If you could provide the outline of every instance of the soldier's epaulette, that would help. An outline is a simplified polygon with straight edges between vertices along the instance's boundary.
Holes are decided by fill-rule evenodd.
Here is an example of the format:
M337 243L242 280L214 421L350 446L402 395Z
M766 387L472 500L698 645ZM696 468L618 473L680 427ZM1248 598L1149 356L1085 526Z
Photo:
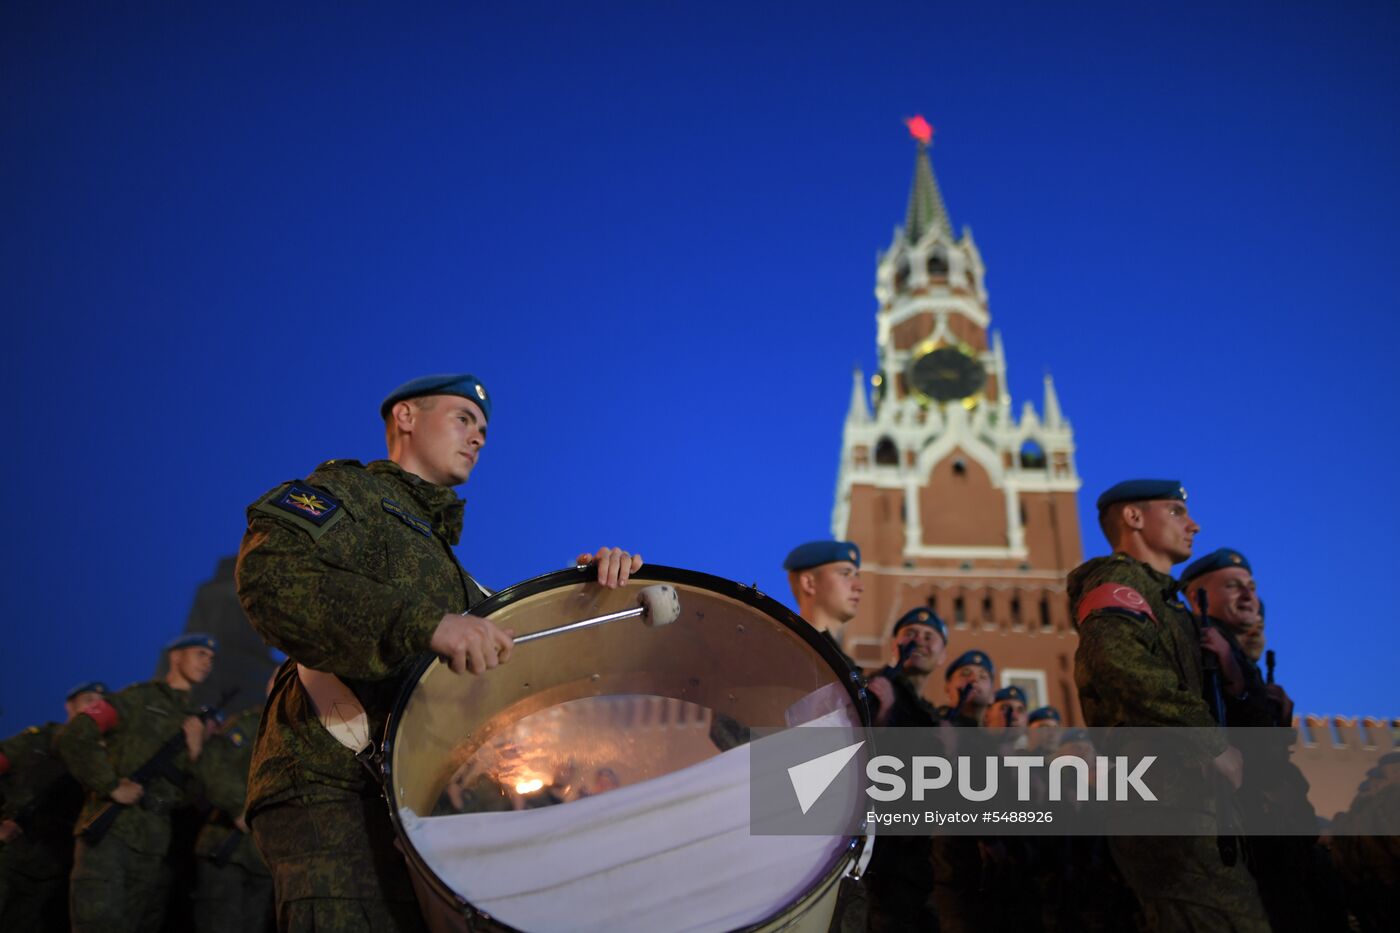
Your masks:
M265 513L291 522L309 533L313 539L317 539L339 521L345 512L340 500L324 491L299 479L285 484L253 506L252 511Z

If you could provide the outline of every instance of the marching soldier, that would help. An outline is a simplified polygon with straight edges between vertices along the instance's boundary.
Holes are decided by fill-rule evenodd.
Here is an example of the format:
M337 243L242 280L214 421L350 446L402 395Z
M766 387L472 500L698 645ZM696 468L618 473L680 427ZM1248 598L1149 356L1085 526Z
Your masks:
M1027 716L1027 733L1029 740L1029 747L1034 750L1052 751L1059 745L1062 729L1062 715L1057 708L1047 705L1031 711Z
M1024 728L1027 722L1027 703L1024 691L1019 686L1012 685L999 689L994 695L992 703L983 715L983 725L992 729L1012 731Z
M860 575L860 549L853 542L824 540L804 543L791 550L783 564L801 617L825 636L845 659L850 669L859 673L860 667L842 650L841 637L845 624L855 617L863 591Z
M893 626L890 651L893 663L870 678L866 686L879 703L875 723L895 727L928 727L938 724L938 710L921 695L927 678L942 663L947 647L947 625L930 609L921 607L906 612ZM930 860L930 836L891 835L879 838L865 876L868 894L868 931L929 930L938 928L932 908L933 875Z
M1168 803L1182 815L1182 825L1196 825L1200 836L1112 837L1109 845L1126 881L1140 900L1150 930L1268 930L1255 885L1243 863L1231 861L1214 835L1218 826L1210 775L1217 774L1237 790L1242 778L1241 753L1226 742L1203 696L1202 632L1180 598L1170 569L1190 557L1195 534L1200 530L1187 511L1185 489L1177 481L1137 480L1116 484L1097 499L1100 525L1114 552L1111 556L1092 559L1069 574L1069 592L1080 635L1075 675L1087 724L1092 727L1173 726L1200 746L1193 749L1199 767L1184 767ZM1190 774L1202 775L1195 784Z
M966 652L953 661L945 671L945 693L947 704L938 708L939 718L958 726L975 727L979 725L986 710L994 700L993 686L994 664L985 653L974 649Z
M1316 814L1308 799L1309 783L1289 757L1296 737L1292 727L1293 703L1281 685L1266 683L1242 642L1253 631L1262 630L1262 610L1249 560L1235 548L1221 548L1191 563L1182 574L1182 589L1198 614L1207 612L1228 642L1236 665L1244 675L1244 691L1237 697L1226 696L1226 722L1244 757L1244 779L1239 798L1245 833L1260 833L1250 839L1245 853L1274 933L1337 930L1345 927L1345 915L1325 895L1327 878L1333 877L1324 852L1317 847Z
M164 915L169 881L166 857L171 841L171 811L184 801L183 783L203 747L204 724L191 704L189 690L211 674L218 643L208 635L189 633L166 646L170 666L165 678L137 684L95 702L60 730L55 744L68 769L88 793L75 830L76 842L70 888L70 912L74 933L159 930ZM120 808L110 828L98 842L83 836L100 814L114 804ZM178 742L179 750L162 759L159 775L141 784L130 776Z
M196 927L201 933L262 933L274 927L272 875L252 842L244 816L249 765L263 707L255 706L235 715L207 741L196 768L207 798L213 808L196 841L195 854L198 860L194 912Z
M923 697L923 691L928 678L943 662L947 647L947 628L942 619L930 609L921 607L906 612L893 626L889 653L893 663L868 678L867 687L879 706L873 720L880 726L930 726L938 724L937 708Z
M356 755L371 753L410 666L430 650L449 664L452 673L482 675L510 658L512 634L469 612L486 597L476 582L457 562L454 551L463 530L464 503L452 489L468 480L484 448L493 403L483 384L468 373L417 378L395 389L380 406L390 458L365 464L350 460L327 461L306 478L281 484L252 504L236 570L239 598L256 631L290 658L278 672L255 743L249 779L246 820L273 877L280 930L415 930L423 927L408 871L397 848L378 784ZM601 586L620 587L642 565L641 557L613 547L575 559L595 566Z
M0 812L0 930L60 931L69 928L67 893L73 851L72 828L83 803L83 790L67 771L53 744L61 725L54 723L31 727L0 744L0 794L4 794ZM91 681L75 685L65 697L66 722L103 698L107 691L103 682Z

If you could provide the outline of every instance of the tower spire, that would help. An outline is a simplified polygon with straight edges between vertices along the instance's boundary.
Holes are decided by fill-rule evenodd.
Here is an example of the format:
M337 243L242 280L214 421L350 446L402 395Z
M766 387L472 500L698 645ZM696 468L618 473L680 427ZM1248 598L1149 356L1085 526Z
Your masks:
M1045 389L1043 406L1045 414L1045 422L1048 427L1060 427L1063 422L1063 417L1058 397L1051 374L1047 371L1044 377L1044 385Z
M905 120L911 134L918 142L914 177L912 182L905 224L905 234L909 242L916 242L933 227L939 228L951 243L953 239L953 232L932 167L928 151L932 144L933 128L921 115Z
M864 385L864 377L862 369L858 365L853 368L853 380L852 391L847 416L848 422L859 423L865 423L871 421Z

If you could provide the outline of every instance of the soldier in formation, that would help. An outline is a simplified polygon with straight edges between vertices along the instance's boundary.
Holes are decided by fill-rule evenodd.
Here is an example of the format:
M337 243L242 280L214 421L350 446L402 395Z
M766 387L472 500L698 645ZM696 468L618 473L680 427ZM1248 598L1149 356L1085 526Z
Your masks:
M938 711L923 695L924 684L942 663L947 649L947 626L930 608L920 607L906 612L894 625L888 650L890 664L874 673L866 684L875 701L875 724L893 727L931 727L938 723ZM930 860L930 837L916 835L889 835L879 839L865 875L868 897L868 931L894 931L910 929L935 929L937 923L932 904L933 882Z
M32 726L0 744L0 930L60 931L68 929L68 884L73 852L72 828L83 802L83 791L59 758L54 742L61 725L51 721L42 726ZM72 687L64 698L65 722L69 722L104 698L108 690L101 681L88 681Z
M1243 861L1231 855L1238 841L1217 836L1220 827L1232 825L1217 807L1231 796L1217 793L1216 781L1227 781L1230 791L1238 791L1243 777L1242 754L1227 739L1206 701L1203 647L1221 664L1222 690L1237 697L1243 689L1240 671L1228 671L1233 658L1222 640L1210 640L1181 599L1172 568L1190 557L1198 527L1186 507L1186 491L1177 481L1133 480L1110 487L1097 501L1100 525L1114 552L1081 565L1069 576L1069 593L1080 636L1074 672L1086 721L1090 727L1169 726L1191 743L1190 760L1180 765L1163 800L1180 821L1178 827L1194 827L1198 835L1113 836L1109 842L1116 863L1139 900L1150 930L1269 930L1257 889ZM1130 742L1109 752L1131 754Z
M270 873L252 840L245 817L248 772L263 708L259 704L230 717L207 742L196 766L203 793L211 809L195 843L197 870L194 917L198 933L264 933L275 927L273 887Z
M470 612L486 596L475 580L458 564L453 551L462 534L464 504L452 489L467 481L483 451L493 404L485 385L468 373L417 378L392 391L380 406L389 458L364 464L351 460L329 460L304 479L279 485L252 503L236 570L238 596L255 630L289 657L277 675L254 746L245 817L272 874L280 930L418 930L423 926L406 865L395 843L377 779L364 765L409 669L425 651L440 656L455 674L481 675L510 659L511 633ZM641 566L641 556L606 547L576 560L596 565L599 584L616 588Z
M160 930L166 907L172 811L186 802L186 784L203 747L205 726L190 698L190 689L211 674L218 643L208 635L192 634L178 638L166 646L169 668L166 677L138 684L97 700L60 730L54 742L66 767L87 793L74 833L76 840L70 886L70 914L74 932Z

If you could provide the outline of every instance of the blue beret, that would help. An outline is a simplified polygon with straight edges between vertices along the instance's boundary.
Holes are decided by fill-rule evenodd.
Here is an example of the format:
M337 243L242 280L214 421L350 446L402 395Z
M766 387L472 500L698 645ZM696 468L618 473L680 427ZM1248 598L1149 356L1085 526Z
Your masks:
M204 647L217 654L219 648L218 641L212 636L202 633L187 633L173 640L165 646L164 651L168 652L175 650L194 647Z
M80 693L89 692L93 692L104 695L108 692L105 683L98 681L87 681L78 684L71 688L65 696L65 700L71 700Z
M994 695L993 703L1005 700L1019 700L1024 706L1027 701L1024 691L1018 686L1012 685L999 689Z
M391 392L382 403L380 410L381 418L387 419L391 408L398 402L420 397L436 395L454 395L466 398L474 402L480 407L488 422L491 418L491 400L481 382L469 374L438 374L418 378L408 381Z
M1030 712L1028 716L1028 725L1043 720L1051 720L1055 722L1062 722L1062 717L1059 711L1052 706L1042 706Z
M994 675L994 665L986 654L977 650L971 650L962 654L949 665L945 673L945 680L949 679L959 669L966 666L979 666L985 669L989 675Z
M1252 573L1252 568L1248 560L1239 551L1228 548L1220 548L1200 558L1187 566L1180 579L1183 583L1217 570L1235 567L1240 567Z
M1071 743L1078 742L1091 743L1091 739L1087 730L1080 728L1072 728L1065 731L1061 734L1059 744L1062 746Z
M858 546L851 542L843 541L811 541L798 546L789 553L783 564L785 570L795 572L830 563L848 561L860 567L860 552Z
M1185 501L1188 495L1179 480L1136 479L1121 482L1111 487L1099 496L1096 503L1097 511L1102 512L1109 506L1117 503L1160 500L1174 500Z
M903 628L913 625L924 625L935 629L947 644L947 626L936 613L926 607L920 607L905 613L895 624L892 631L892 636L897 636Z

